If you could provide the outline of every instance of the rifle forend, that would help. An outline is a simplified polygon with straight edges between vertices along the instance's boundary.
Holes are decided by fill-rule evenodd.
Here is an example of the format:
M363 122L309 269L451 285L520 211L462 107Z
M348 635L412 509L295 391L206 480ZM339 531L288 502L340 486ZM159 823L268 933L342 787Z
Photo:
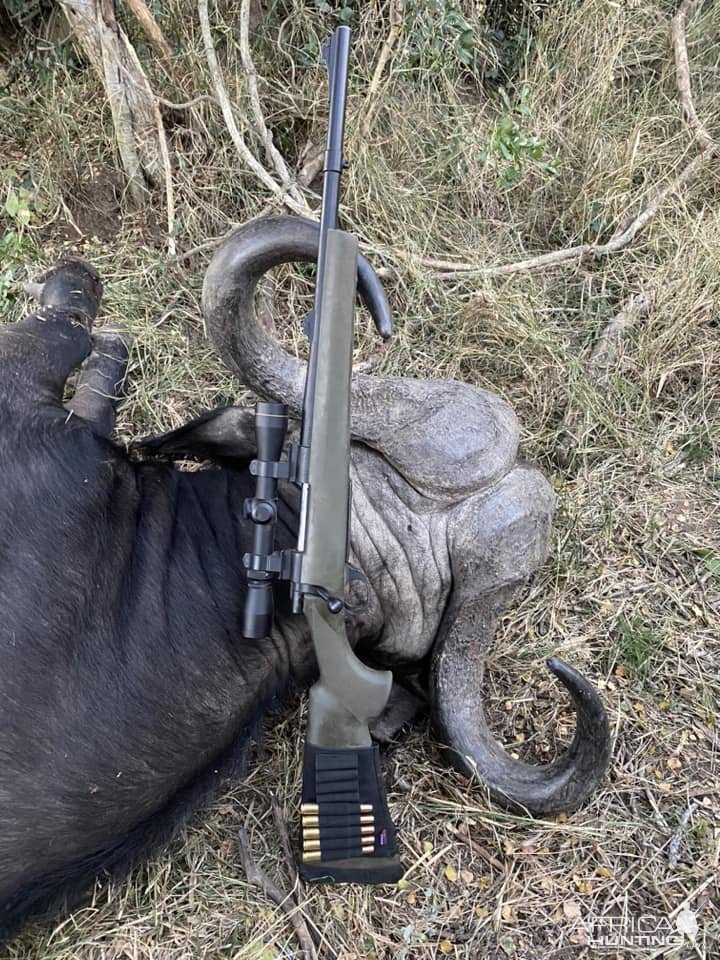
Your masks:
M373 746L367 724L384 710L392 683L392 673L368 668L354 654L346 634L343 602L349 519L350 395L354 307L357 269L357 238L347 233L329 229L315 343L320 374L316 380L312 410L312 440L308 457L308 482L304 490L299 549L300 590L319 665L320 679L311 689L303 773L303 817L301 873L305 879L339 882L393 882L403 874L396 851L394 828L386 804L377 748Z

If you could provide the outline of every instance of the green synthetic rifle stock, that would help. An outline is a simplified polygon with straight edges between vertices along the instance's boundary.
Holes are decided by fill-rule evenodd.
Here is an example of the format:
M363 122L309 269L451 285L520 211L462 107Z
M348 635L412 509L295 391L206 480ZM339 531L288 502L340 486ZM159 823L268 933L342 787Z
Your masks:
M250 638L268 636L273 622L272 581L278 577L290 580L293 612L306 615L319 665L319 679L310 691L309 717L304 751L300 872L305 879L330 882L394 883L402 874L393 827L386 803L377 747L372 743L368 724L383 711L390 693L392 673L368 668L353 653L346 630L345 601L350 515L350 412L353 332L359 242L353 235L337 229L340 177L343 166L343 135L350 39L348 27L338 27L323 51L328 69L330 112L325 163L316 291L300 444L290 447L287 463L281 457L289 414L284 404L258 403L256 411L258 458L250 467L257 478L256 497L246 503L246 515L256 523L252 554L247 554L248 590L243 633ZM278 479L289 479L302 489L298 543L295 551L273 551Z

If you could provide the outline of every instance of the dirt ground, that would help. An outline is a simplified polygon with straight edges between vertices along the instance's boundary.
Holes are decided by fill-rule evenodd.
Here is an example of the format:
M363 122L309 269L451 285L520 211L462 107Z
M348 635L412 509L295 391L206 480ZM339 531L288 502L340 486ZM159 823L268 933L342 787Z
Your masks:
M384 352L361 317L354 360L379 375L458 378L496 392L512 403L522 423L522 452L549 476L558 497L551 554L538 578L500 629L481 695L498 740L523 760L546 762L560 753L575 729L572 709L542 664L554 652L592 678L607 705L613 736L611 769L601 789L578 813L542 821L506 813L488 800L482 787L449 770L425 719L385 751L383 764L407 873L395 888L309 888L298 883L275 819L297 825L303 702L272 718L246 780L228 786L167 848L120 881L100 878L82 909L35 923L0 950L3 960L283 960L302 957L288 910L303 916L322 960L653 958L720 957L720 518L720 155L707 147L683 107L671 35L677 0L559 0L547 9L498 20L499 3L405 0L399 32L375 87L372 80L398 5L277 1L253 5L251 47L266 122L291 171L300 170L323 142L326 105L318 45L340 19L354 31L342 216L385 279L397 333ZM118 442L179 425L204 408L247 399L205 339L199 301L203 273L217 243L233 226L281 205L238 157L213 92L194 2L150 3L173 54L161 64L123 3L117 7L155 93L180 107L160 106L170 150L174 215L168 236L167 192L161 177L140 210L128 201L104 91L56 10L41 9L21 31L7 28L0 50L0 311L9 323L27 308L17 283L70 249L93 261L107 286L102 320L127 322L134 338L128 397L119 411ZM720 137L720 3L704 2L690 8L686 28L691 92L698 122L709 138ZM228 93L240 118L249 116L248 86L239 51L240 0L210 4L213 36ZM313 296L308 273L282 269L274 289L272 325L289 350L302 350L297 326ZM245 878L237 839L244 825L255 861L287 896L281 908ZM525 260L584 244L610 245L656 202L656 209L621 247L528 266ZM254 156L267 162L249 121L243 131ZM606 355L608 323L619 316L622 332ZM317 212L317 194L306 188L304 201Z

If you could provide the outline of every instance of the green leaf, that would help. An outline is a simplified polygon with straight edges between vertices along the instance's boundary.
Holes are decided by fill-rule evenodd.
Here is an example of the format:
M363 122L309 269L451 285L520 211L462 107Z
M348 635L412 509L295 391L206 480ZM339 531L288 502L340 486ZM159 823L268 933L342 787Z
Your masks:
M17 194L11 189L7 197L5 205L5 210L10 217L15 218L17 214L20 204Z
M720 578L720 557L714 556L706 559L705 562L706 567L710 574L716 577Z

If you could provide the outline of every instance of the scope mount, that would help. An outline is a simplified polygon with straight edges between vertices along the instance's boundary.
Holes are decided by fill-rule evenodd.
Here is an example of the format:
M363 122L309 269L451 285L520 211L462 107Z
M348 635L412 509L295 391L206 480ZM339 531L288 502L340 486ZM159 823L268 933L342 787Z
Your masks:
M287 445L287 458L262 459L258 457L250 462L249 471L257 480L255 496L245 499L243 506L243 517L252 522L256 532L252 551L244 554L242 560L248 582L264 592L265 610L271 606L272 597L270 592L274 581L286 581L291 584L292 612L296 614L302 613L304 596L312 596L321 599L331 614L338 614L344 610L357 610L358 606L348 604L345 599L334 595L321 585L304 583L301 578L302 552L296 549L274 549L274 529L277 522L277 481L284 480L301 487L307 484L309 448L292 442ZM263 418L271 417L281 419L287 417L287 406L282 404L259 404L256 410L256 431L260 433L264 430ZM258 628L256 611L246 611L243 636L257 638ZM346 567L349 581L362 580L367 587L367 580L360 570L348 563ZM266 407L282 408L284 412L267 412ZM259 532L261 549L257 549ZM258 436L258 448L263 446Z

